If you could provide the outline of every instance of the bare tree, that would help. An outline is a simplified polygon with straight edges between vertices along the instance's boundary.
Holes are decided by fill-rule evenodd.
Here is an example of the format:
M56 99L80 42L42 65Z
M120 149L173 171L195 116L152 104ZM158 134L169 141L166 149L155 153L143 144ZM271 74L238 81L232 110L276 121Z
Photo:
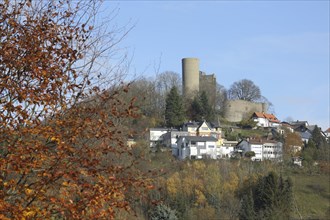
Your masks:
M261 93L259 87L255 85L252 81L247 79L244 79L237 82L233 83L228 91L228 95L229 99L234 100L239 99L237 100L254 101L258 101L261 97Z
M130 210L131 199L143 194L139 189L153 188L135 167L136 162L126 142L128 133L121 125L120 121L136 117L136 111L132 100L124 101L119 94L127 93L127 85L121 84L109 91L109 85L120 82L119 76L126 68L126 55L120 56L117 46L129 30L117 29L106 30L102 26L95 26L100 20L95 17L100 6L98 0L57 1L5 0L0 0L0 214L0 219L114 219L119 210ZM119 63L112 63L114 55Z
M217 112L221 114L220 115L224 113L224 109L227 99L227 91L223 85L217 84L216 87L216 105L215 107Z

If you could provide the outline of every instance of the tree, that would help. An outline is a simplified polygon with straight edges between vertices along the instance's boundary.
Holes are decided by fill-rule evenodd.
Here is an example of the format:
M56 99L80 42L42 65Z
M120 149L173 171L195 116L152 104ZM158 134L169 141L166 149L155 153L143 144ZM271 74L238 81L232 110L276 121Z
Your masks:
M299 134L295 132L287 132L285 136L284 143L284 152L283 152L286 158L287 156L289 160L293 156L297 156L300 154L299 147L302 148L303 144L303 143Z
M249 182L249 184L243 188L239 195L242 201L241 206L239 213L240 219L290 219L291 214L292 210L293 192L293 185L291 179L283 179L282 176L278 176L275 172L271 172L267 174L269 175L259 177L257 181Z
M321 129L317 126L315 126L314 130L312 132L312 138L314 142L315 143L317 148L319 149L326 146L327 144L326 138L321 134Z
M214 111L212 107L209 102L209 100L206 92L204 91L202 91L200 95L200 102L201 104L203 117L204 117L206 121L212 121L214 118Z
M249 151L245 153L245 157L250 158L250 159L255 156L255 152L253 151Z
M223 85L217 84L216 87L216 93L215 110L221 115L225 114L224 113L225 107L227 100L227 91Z
M252 220L256 219L254 208L254 203L253 198L252 191L250 188L247 193L243 195L241 203L241 207L239 213L239 219Z
M183 104L181 96L179 95L176 87L172 87L166 99L165 117L166 125L169 127L177 127L183 124L185 119L184 112Z
M98 1L28 1L12 1L7 0L0 2L0 101L0 219L43 219L114 218L117 210L129 210L134 197L141 195L141 191L152 187L151 182L135 167L136 161L126 143L129 130L124 126L127 119L136 117L134 101L124 102L120 95L127 92L128 85L119 84L120 80L114 80L117 75L113 70L95 68L98 60L103 66L101 55L108 55L114 52L117 44L127 32L117 39L114 30L102 32L100 28L93 28L96 11L99 6ZM98 77L108 84L117 83L116 87L102 88ZM103 75L110 75L106 80Z
M254 84L251 80L244 79L237 82L233 83L228 91L228 93L229 99L234 100L236 99L248 101L257 101L262 97L261 94L259 87Z
M188 114L190 115L190 119L196 121L204 121L202 120L210 121L214 119L214 111L212 107L209 103L209 101L207 95L205 91L202 92L197 94L192 101L189 108Z
M153 220L175 220L179 219L177 218L175 210L173 210L169 207L163 204L159 204L161 205L157 205L154 210L152 210L149 214L150 219Z

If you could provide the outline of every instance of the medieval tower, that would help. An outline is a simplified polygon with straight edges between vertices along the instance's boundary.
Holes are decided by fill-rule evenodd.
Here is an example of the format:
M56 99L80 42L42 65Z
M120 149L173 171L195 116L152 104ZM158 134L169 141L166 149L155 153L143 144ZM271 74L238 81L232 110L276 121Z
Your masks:
M183 92L184 96L192 96L196 93L199 92L199 59L195 58L183 58L182 61L182 78Z
M204 72L200 71L199 66L199 58L182 58L182 88L183 94L186 98L191 99L195 97L199 92L205 91L208 97L210 105L215 108L216 98L216 86L217 84L215 74L208 75ZM224 118L229 121L234 122L238 122L244 119L250 115L253 111L262 112L267 112L268 107L266 103L258 103L241 100L228 100L224 108Z
M183 95L188 98L192 98L199 92L205 91L209 99L210 104L211 106L215 106L216 93L216 78L214 74L208 75L200 70L199 67L199 59L197 58L183 58L182 61L182 77Z

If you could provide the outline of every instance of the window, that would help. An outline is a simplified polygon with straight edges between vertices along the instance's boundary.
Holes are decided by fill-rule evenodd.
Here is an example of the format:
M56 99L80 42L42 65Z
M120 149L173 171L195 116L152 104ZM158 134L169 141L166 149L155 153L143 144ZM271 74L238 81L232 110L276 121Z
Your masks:
M209 148L214 148L214 145L209 145Z

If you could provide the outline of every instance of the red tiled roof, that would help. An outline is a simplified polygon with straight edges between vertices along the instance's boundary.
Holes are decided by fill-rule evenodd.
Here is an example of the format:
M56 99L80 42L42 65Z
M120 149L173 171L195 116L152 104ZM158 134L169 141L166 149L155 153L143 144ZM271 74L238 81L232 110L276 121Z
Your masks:
M269 120L270 122L274 122L279 123L281 122L277 119L275 115L271 114L264 113L260 112L254 112L254 116L255 115L259 118L265 118Z
M273 143L277 143L277 141L273 140L258 139L252 139L248 141L250 144L258 144Z
M329 133L330 133L330 128L329 128L324 132Z

